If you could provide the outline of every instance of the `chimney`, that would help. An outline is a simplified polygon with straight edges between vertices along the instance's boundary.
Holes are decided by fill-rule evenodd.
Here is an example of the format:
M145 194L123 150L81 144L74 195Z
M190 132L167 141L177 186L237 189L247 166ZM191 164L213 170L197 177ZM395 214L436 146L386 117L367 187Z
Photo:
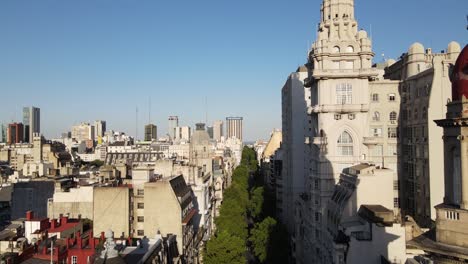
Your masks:
M66 238L66 248L69 249L70 249L70 246L72 242L71 240L73 239L70 238Z
M95 240L93 236L93 232L92 231L88 233L89 237L89 241L88 243L91 249L95 249Z
M68 217L64 216L62 216L60 220L60 225L63 225L68 223Z
M31 220L34 218L34 214L33 211L27 211L26 214L26 219L30 221Z
M79 249L82 249L82 240L80 231L77 231L76 233L77 245Z
M57 223L57 219L52 219L51 224L51 229L54 229L58 227Z

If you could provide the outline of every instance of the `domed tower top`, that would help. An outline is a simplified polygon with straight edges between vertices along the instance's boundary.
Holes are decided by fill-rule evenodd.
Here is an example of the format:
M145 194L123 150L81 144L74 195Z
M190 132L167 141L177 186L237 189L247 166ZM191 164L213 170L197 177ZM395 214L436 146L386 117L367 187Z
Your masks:
M466 45L460 54L453 69L450 77L452 84L452 100L455 101L468 100L468 45Z
M322 14L321 22L325 22L329 20L344 18L346 18L354 20L354 0L324 0L321 7L321 16Z

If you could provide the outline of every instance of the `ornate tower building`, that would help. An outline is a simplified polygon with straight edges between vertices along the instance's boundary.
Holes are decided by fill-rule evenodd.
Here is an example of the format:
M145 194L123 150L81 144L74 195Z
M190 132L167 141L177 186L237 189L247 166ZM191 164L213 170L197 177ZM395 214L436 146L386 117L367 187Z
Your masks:
M386 129L392 126L396 128L398 111L398 82L383 81L383 71L372 67L373 56L371 40L365 30L358 30L358 24L354 15L354 0L324 0L321 7L321 19L318 30L318 37L310 51L307 65L309 73L304 85L310 88L311 105L308 110L310 117L311 131L310 140L306 140L310 148L310 170L306 181L308 206L301 231L293 237L297 244L292 247L303 250L295 256L297 263L336 263L334 256L334 241L339 238L327 231L327 216L324 208L332 195L334 186L343 170L357 163L368 162L383 166L383 153L387 153L390 140L396 153L396 138L387 137ZM386 116L390 116L391 122L379 116L373 117L376 107L385 108ZM378 103L378 93L393 94L393 100L382 100L388 96L382 96ZM393 156L391 168L396 170L397 157ZM377 96L377 101L373 100L373 94Z

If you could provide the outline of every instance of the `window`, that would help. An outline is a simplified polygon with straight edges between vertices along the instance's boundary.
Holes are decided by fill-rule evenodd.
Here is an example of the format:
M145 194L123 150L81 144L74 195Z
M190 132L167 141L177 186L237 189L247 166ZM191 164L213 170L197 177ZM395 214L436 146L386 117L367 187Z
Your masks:
M378 102L379 100L379 94L375 93L373 94L372 95L372 102Z
M351 104L352 102L352 86L353 85L349 84L341 83L343 84L338 84L336 87L336 103L339 104Z
M392 111L389 116L390 121L396 121L397 117L397 113L394 111Z
M370 131L371 136L376 137L381 137L382 135L382 128L371 128Z
M342 117L341 114L335 114L334 117L335 120L341 120Z
M418 118L418 111L419 110L415 109L414 114L414 119L417 120Z
M394 185L393 189L395 190L399 190L399 181L398 180L394 180Z
M380 113L376 111L376 113L375 111L372 117L372 121L380 121Z
M144 230L137 230L137 235L140 236L144 236Z
M144 216L138 216L137 219L138 222L144 222Z
M394 198L394 208L399 208L400 207L399 202L399 198Z
M140 209L144 209L144 203L137 203L137 208Z
M426 107L423 107L422 114L423 115L422 118L427 119L427 111Z
M397 146L392 145L388 145L387 148L388 154L389 156L393 156L397 155Z
M388 100L391 101L395 101L396 97L397 96L393 93L392 93L388 95Z
M339 53L340 52L340 48L338 46L334 46L336 47L333 47L333 53Z
M78 262L78 257L76 256L72 256L71 259L71 263L73 264L77 264Z
M346 52L350 53L354 52L354 47L353 46L349 46L346 48Z
M344 131L345 132L342 132L337 141L338 149L338 155L345 156L352 156L353 154L353 142L352 138L348 132Z
M319 190L319 181L320 180L316 179L314 181L314 186L316 190Z
M389 127L388 130L388 138L397 138L398 134L397 131L397 127Z
M355 114L348 114L348 119L350 120L354 120L355 118Z
M137 195L144 195L144 189L137 189Z

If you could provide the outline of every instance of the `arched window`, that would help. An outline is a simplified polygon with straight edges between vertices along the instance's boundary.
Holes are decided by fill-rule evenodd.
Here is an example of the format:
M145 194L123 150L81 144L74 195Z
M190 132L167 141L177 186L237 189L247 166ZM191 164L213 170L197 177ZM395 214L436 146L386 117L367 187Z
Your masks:
M348 132L344 131L343 131L339 137L337 141L338 151L338 155L345 156L352 156L353 154L353 141L351 136Z
M334 46L333 49L333 53L340 53L340 47L336 46Z
M380 114L377 110L376 112L374 112L372 117L372 121L380 121Z
M392 111L389 116L390 121L396 121L397 119L397 113L394 111Z
M346 52L350 53L354 52L354 47L353 46L349 46L346 48Z

